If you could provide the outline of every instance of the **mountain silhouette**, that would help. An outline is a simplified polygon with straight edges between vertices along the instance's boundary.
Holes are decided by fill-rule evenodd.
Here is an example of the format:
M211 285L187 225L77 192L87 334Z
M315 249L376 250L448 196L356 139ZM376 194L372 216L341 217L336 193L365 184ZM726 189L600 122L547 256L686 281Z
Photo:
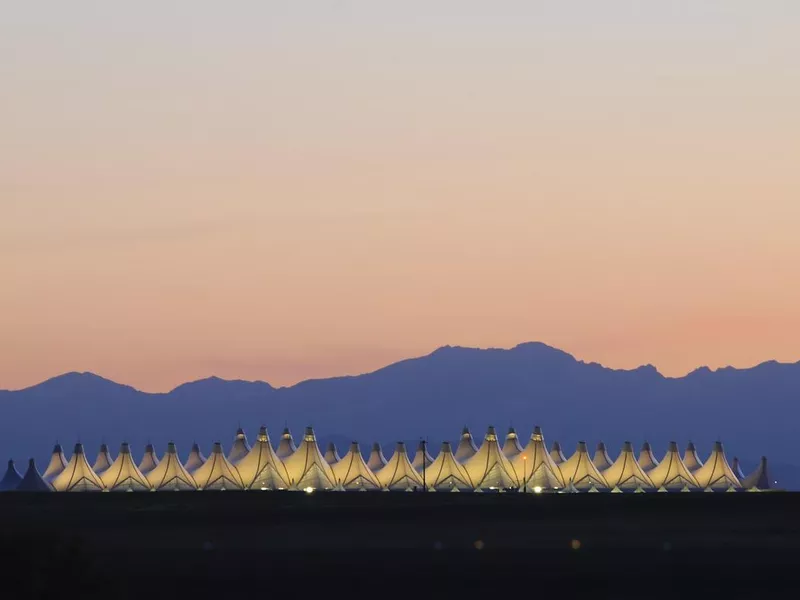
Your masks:
M174 441L183 457L196 440L207 453L215 440L228 450L238 425L254 440L259 425L266 424L274 443L287 423L298 440L306 424L315 427L320 441L358 440L364 449L377 440L390 449L396 440L414 441L426 436L434 454L443 440L456 440L465 423L479 440L489 424L503 432L512 423L524 440L535 425L543 426L547 441L559 440L569 453L580 439L592 445L603 439L614 457L626 439L639 446L647 439L660 456L672 439L683 446L692 439L702 454L708 454L715 439L722 440L730 457L739 456L745 470L755 468L761 455L769 456L772 473L800 483L800 458L794 458L794 434L800 410L800 363L786 364L769 361L748 369L725 368L714 370L702 367L681 378L663 377L652 364L624 371L578 360L565 352L535 341L507 349L485 349L445 346L425 356L401 361L367 374L305 381L290 387L276 388L265 382L231 381L213 377L184 384L167 393L145 393L89 373L68 373L22 390L0 392L4 418L0 422L0 460L14 459L21 465L29 456L45 462L56 439L69 449L76 440L83 442L91 459L102 440L115 450L121 441L129 441L137 457L149 441L162 453L168 441Z

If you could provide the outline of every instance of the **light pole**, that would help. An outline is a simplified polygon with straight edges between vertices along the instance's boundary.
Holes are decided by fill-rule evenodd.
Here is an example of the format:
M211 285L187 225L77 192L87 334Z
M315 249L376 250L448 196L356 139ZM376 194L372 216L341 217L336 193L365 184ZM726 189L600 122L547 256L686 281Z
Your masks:
M423 492L427 491L426 488L426 456L427 458L426 440L421 438L422 452L423 452L422 457L422 470L423 488Z
M523 493L525 494L527 491L526 468L527 460L527 456L523 454Z

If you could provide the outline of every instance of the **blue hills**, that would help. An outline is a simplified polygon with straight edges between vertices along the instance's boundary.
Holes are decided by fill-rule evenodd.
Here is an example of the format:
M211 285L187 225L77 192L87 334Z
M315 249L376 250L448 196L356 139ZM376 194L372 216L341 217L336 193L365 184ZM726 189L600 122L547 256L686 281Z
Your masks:
M483 349L445 346L425 356L401 361L367 374L305 381L290 387L276 388L265 382L233 381L213 377L180 385L168 393L146 393L90 373L67 373L22 390L0 392L0 458L13 458L21 465L32 455L42 468L54 443L60 441L69 455L74 441L82 440L91 459L102 441L114 448L125 439L139 453L146 442L153 442L160 452L171 439L185 457L193 440L199 442L206 452L217 439L227 448L240 424L252 439L261 423L267 425L274 443L287 423L298 440L306 424L314 426L321 442L335 440L342 454L344 440L358 440L366 453L373 441L382 441L390 454L393 440L414 441L426 436L434 454L442 440L455 440L465 424L480 438L489 424L502 432L512 424L525 439L535 425L542 425L547 441L559 440L568 452L581 439L592 445L603 439L612 451L628 440L639 446L646 439L661 453L671 439L683 446L691 439L706 454L716 439L722 440L730 457L739 456L746 470L754 467L761 455L769 456L774 478L783 478L782 484L800 488L800 459L793 455L800 407L800 363L786 364L770 361L748 369L725 368L712 371L704 366L679 379L664 377L651 364L627 371L579 361L565 352L535 341L507 349Z

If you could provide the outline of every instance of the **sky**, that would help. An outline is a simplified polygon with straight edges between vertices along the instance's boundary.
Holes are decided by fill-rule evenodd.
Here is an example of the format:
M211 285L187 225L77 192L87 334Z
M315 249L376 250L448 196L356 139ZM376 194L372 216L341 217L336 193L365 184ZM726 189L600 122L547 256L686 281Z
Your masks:
M17 389L67 371L90 371L153 392L208 375L290 384L304 379L365 372L448 344L500 348L535 339L617 369L653 363L665 375L680 376L701 365L747 367L766 360L800 361L800 4L793 0L619 1L292 1L220 3L212 0L119 2L12 2L0 21L0 388Z

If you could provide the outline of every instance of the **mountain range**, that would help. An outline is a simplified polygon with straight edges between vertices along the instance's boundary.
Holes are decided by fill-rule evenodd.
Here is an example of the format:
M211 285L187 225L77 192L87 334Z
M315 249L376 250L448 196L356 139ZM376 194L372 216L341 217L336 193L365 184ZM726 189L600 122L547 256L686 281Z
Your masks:
M194 440L207 452L215 440L228 447L239 425L253 438L260 424L267 425L274 443L287 424L299 442L305 425L313 425L322 443L334 439L344 453L346 440L358 440L366 453L373 441L383 442L388 456L394 440L414 441L427 437L435 455L442 440L456 440L463 426L469 426L477 439L493 424L502 435L511 424L526 439L534 425L542 425L548 443L558 439L568 452L581 439L593 445L602 439L612 451L627 440L639 445L647 439L661 453L672 439L684 446L691 439L702 453L708 453L714 440L722 440L730 457L739 456L745 469L754 467L762 454L769 457L773 475L785 487L800 488L800 458L794 455L800 408L800 363L787 364L770 361L751 368L698 369L681 378L664 377L651 364L630 370L619 370L577 360L568 353L535 341L507 349L485 349L445 346L426 356L405 360L363 375L305 381L289 387L276 388L263 381L225 380L213 377L184 384L167 393L146 393L89 373L67 373L22 390L0 392L0 458L14 458L21 466L30 455L43 467L56 440L70 453L74 441L82 441L92 459L100 442L107 442L113 450L125 439L139 452L149 440L161 451L171 439L185 455Z

